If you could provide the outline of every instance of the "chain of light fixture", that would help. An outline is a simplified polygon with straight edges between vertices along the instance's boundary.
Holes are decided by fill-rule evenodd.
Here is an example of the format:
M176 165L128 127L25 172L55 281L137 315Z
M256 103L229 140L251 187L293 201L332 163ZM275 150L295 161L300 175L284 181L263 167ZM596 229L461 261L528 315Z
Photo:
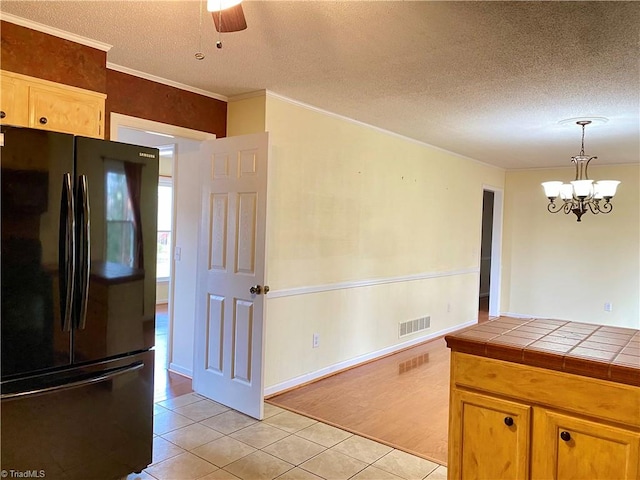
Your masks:
M593 122L589 120L580 120L575 123L582 127L582 140L580 154L572 157L576 172L575 180L566 184L559 181L542 182L546 197L550 200L546 209L551 213L557 213L561 211L567 214L571 212L575 214L579 223L583 214L589 212L596 214L601 213L606 214L611 212L613 208L611 200L615 194L619 181L609 180L594 181L589 179L587 172L589 163L598 157L590 157L584 153L584 146L585 126ZM556 203L557 196L561 197L562 203Z

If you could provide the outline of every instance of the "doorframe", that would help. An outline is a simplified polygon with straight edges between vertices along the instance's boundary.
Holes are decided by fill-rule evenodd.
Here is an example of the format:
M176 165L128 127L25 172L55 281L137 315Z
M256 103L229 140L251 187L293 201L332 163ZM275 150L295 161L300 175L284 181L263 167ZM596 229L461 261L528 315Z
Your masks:
M490 280L489 303L489 317L495 317L500 316L501 269L501 263L503 223L504 192L503 188L485 184L482 184L482 191L490 191L494 193L491 256Z
M145 119L112 112L110 114L110 125L109 136L110 140L117 141L119 128L126 128L135 130L155 132L185 139L200 141L213 140L217 138L215 134ZM175 258L172 254L172 262L171 275L168 296L168 311L169 319L167 345L167 356L165 368L169 369L173 355L174 305L174 299L175 283L173 278L174 274L174 268ZM172 233L174 241L172 246L175 246L176 230L176 215L177 179L179 175L179 171L177 159L180 157L179 149L174 150L174 160L172 165L173 185L173 205L172 222L173 228ZM171 143L169 137L167 143ZM187 372L180 372L178 373L184 374Z

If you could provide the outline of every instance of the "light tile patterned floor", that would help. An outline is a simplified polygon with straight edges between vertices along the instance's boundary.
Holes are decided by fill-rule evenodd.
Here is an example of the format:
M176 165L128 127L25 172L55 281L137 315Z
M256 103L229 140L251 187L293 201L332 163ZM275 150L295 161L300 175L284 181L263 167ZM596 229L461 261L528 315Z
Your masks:
M193 393L156 403L154 413L154 433L153 464L140 474L130 474L126 480L272 480L388 480L446 480L446 467L271 405L265 404L265 419L260 422Z

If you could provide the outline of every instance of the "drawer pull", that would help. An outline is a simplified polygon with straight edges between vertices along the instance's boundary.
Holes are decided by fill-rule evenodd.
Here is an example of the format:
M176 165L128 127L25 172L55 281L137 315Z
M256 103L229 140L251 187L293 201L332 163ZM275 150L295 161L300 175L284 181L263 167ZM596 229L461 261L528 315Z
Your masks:
M569 432L565 431L564 431L562 432L561 432L560 436L563 441L567 442L571 440L571 436Z
M511 427L514 423L514 421L512 417L505 417L504 420L505 425Z
M4 111L0 111L0 119L4 119L6 117L6 113Z
M42 117L39 119L39 123L44 125L45 124L46 124L48 120L47 119L46 117Z

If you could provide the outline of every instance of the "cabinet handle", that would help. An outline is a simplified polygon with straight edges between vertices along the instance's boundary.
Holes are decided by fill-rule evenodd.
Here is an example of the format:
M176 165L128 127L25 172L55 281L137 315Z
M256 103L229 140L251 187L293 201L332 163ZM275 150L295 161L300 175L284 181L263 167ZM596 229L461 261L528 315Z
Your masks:
M4 111L0 111L0 119L4 119L6 117L6 113Z
M565 431L564 431L562 432L561 432L560 436L563 441L567 442L571 440L571 436L569 432Z
M509 427L513 425L514 423L514 421L512 417L505 417L504 420L505 425L509 426Z
M46 117L42 117L39 119L39 123L44 125L45 124L46 124L48 120L47 119Z

